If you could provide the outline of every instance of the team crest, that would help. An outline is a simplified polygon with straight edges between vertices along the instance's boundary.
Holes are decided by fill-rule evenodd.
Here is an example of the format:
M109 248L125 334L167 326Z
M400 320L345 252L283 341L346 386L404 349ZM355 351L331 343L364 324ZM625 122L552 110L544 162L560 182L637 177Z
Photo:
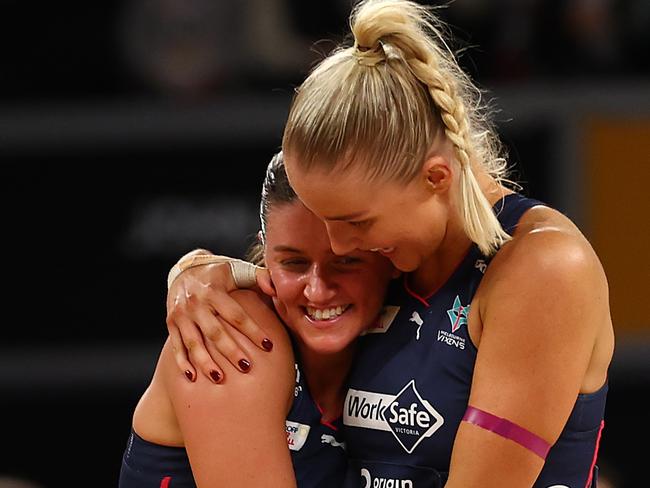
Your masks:
M462 325L467 325L467 317L470 309L470 305L463 306L458 295L454 299L453 305L451 309L447 311L452 327L451 328L452 333L456 332Z

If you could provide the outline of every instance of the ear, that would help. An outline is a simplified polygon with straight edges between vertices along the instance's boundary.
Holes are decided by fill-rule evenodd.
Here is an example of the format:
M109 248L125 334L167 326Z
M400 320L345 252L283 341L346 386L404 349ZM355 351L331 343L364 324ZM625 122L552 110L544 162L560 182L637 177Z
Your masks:
M257 277L257 283L260 289L267 295L274 298L277 294L269 272L268 270L263 272L256 273Z
M445 192L450 188L452 179L452 170L449 162L443 155L432 155L425 160L422 170L424 178L425 178L430 189L435 192Z

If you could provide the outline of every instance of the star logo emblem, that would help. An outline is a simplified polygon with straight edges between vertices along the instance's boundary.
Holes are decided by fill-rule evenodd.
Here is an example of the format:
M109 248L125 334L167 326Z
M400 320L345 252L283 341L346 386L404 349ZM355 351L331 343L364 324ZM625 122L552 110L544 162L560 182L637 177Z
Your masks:
M447 311L450 321L452 325L451 331L452 333L456 331L463 325L467 325L467 315L470 309L470 305L463 306L458 295L457 295L454 300L452 308Z

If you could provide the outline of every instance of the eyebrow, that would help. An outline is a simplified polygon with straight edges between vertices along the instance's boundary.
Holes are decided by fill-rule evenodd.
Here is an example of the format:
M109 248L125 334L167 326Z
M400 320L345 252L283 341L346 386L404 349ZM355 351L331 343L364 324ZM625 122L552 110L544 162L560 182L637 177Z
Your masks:
M344 221L356 219L365 214L365 212L357 212L355 213L348 214L337 216L332 216L330 217L326 216L322 217L326 220L337 221Z
M301 252L300 250L289 246L283 245L273 246L273 250L277 252L302 253Z

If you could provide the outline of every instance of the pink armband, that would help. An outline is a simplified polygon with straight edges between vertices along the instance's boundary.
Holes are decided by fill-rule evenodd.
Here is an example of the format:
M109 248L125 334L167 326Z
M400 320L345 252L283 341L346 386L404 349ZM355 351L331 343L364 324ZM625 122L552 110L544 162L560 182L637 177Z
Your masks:
M545 460L551 445L542 438L506 419L496 416L472 406L468 406L466 411L462 420L470 423L513 441L526 448Z

